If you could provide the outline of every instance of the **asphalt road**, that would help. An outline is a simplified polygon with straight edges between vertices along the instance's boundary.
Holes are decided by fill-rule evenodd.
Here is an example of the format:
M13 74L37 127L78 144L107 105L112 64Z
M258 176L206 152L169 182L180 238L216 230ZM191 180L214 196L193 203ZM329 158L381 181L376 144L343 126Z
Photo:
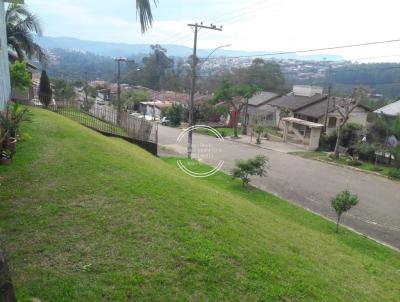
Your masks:
M224 163L223 170L230 171L234 165L234 160L251 158L261 154L268 157L270 169L266 178L254 178L251 183L264 190L275 194L283 198L291 201L305 208L329 218L335 219L335 215L330 206L330 198L339 192L347 188L359 196L360 201L358 205L343 216L342 223L355 230L379 241L400 249L400 183L382 177L324 163L276 151L263 149L258 147L230 141L218 142L216 138L198 134L194 134L194 150L201 149L205 155L199 154L203 161L212 164L216 164L222 159ZM185 155L187 137L183 138L181 143L176 143L181 130L168 127L160 126L159 131L159 144ZM215 151L210 156L209 148Z

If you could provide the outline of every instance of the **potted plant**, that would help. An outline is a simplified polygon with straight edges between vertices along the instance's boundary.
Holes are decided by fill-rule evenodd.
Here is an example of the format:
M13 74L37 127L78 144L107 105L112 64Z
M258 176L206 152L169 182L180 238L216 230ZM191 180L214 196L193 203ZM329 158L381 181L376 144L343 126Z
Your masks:
M13 137L8 137L3 143L3 147L8 150L9 150L14 153L15 153L16 149L16 145L17 139Z
M6 108L5 112L0 112L0 126L3 130L3 132L8 132L10 137L16 137L18 131L21 123L25 121L29 120L28 115L28 109L20 109L19 104L17 103L9 103Z
M9 165L11 162L12 154L10 150L3 149L0 155L0 164L3 165Z

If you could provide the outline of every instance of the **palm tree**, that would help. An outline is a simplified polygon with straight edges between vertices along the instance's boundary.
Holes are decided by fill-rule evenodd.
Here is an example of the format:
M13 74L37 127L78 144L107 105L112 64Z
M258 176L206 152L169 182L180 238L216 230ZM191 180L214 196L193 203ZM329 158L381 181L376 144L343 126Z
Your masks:
M6 13L6 26L8 47L15 51L20 60L29 59L33 57L37 58L40 62L45 64L47 63L47 59L46 55L40 46L34 42L34 34L41 36L42 34L42 29L38 18L27 9L24 5L13 3L8 6Z
M153 17L151 9L150 0L136 0L136 7L137 15L139 15L142 33L146 32L152 25L153 21ZM155 5L157 4L157 0L154 0Z

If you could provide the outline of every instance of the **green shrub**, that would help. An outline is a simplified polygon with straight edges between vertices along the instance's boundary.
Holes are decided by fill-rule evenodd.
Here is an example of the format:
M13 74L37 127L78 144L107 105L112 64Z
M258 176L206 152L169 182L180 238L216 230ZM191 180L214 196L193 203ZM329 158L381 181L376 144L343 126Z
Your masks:
M344 126L341 139L341 145L347 148L358 143L361 139L361 133L363 129L362 125L352 123L348 123Z
M372 144L358 144L352 147L352 152L353 154L357 154L359 159L367 161L375 162L375 158L376 146Z
M355 160L347 160L347 164L353 166L362 166L363 163L361 161Z
M260 177L266 176L266 172L268 159L265 156L259 155L253 159L243 160L239 160L235 162L235 167L232 171L232 178L238 178L242 180L242 185L244 186L248 184L250 180L250 176L256 175Z
M393 169L389 170L388 176L391 178L396 179L400 179L400 169L392 168Z
M346 212L352 208L353 206L357 205L359 201L357 195L353 195L349 190L345 190L334 196L331 200L331 206L335 211L337 215L336 232L338 232L339 225L342 214Z
M383 171L383 168L378 166L374 166L370 169L375 172L379 172Z
M322 135L320 139L318 151L324 151L329 152L334 150L336 143L337 137L336 133L329 136L326 135Z

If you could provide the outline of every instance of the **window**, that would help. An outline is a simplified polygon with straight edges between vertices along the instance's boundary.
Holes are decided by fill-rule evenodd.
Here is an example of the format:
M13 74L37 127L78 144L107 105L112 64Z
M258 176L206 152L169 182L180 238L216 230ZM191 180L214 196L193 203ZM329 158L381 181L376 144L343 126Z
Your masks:
M337 118L335 117L329 117L328 124L328 128L336 128L337 122Z

